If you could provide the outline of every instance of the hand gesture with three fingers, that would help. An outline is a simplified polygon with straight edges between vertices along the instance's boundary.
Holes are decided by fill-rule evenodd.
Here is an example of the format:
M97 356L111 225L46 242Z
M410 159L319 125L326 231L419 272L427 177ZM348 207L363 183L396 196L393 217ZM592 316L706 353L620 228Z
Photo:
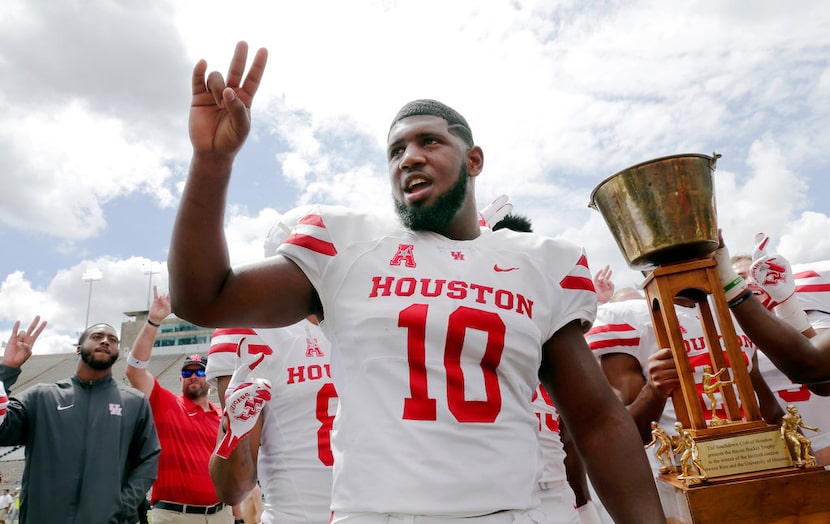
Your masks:
M32 354L32 350L35 342L48 323L44 320L42 323L37 315L27 330L20 330L20 321L16 321L14 325L10 336L7 342L3 358L3 364L9 367L18 368L29 359ZM9 402L7 393L2 381L0 381L0 425L4 420L7 413L7 407Z
M267 60L267 51L263 48L258 50L247 74L243 77L247 61L248 47L246 42L238 42L225 79L219 72L214 71L206 76L207 62L201 59L194 68L192 79L192 100L189 121L190 137L195 152L232 157L240 150L250 130L250 110L254 96L259 87Z
M3 364L13 368L18 368L29 359L32 354L32 349L37 339L47 325L45 320L41 322L40 316L36 316L27 330L20 329L20 321L16 321L6 346L3 358Z
M601 304L607 303L613 295L615 287L611 279L612 275L612 271L609 265L607 265L595 274L593 279L598 303Z
M269 380L254 377L254 371L262 362L266 355L262 353L253 353L246 339L242 338L237 349L239 358L237 367L227 387L225 404L224 421L226 432L215 452L217 456L226 459L243 438L252 431L262 410L267 402L271 400L271 385Z

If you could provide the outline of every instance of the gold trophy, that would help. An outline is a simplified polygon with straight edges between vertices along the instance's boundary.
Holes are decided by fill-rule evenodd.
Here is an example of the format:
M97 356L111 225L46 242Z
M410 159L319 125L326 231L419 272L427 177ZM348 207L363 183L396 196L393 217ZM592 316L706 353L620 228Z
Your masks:
M658 476L658 490L669 522L679 524L769 522L830 523L830 498L823 495L830 486L830 473L815 465L796 428L807 428L795 411L780 429L763 421L714 261L709 257L719 246L713 176L719 154L710 155L692 154L668 156L635 165L604 180L592 191L590 206L601 213L630 268L638 270L653 269L643 284L659 346L670 347L682 386L671 396L677 416L675 454L679 455L680 468L664 467ZM719 393L726 417L716 416L707 424L674 307L677 297L695 302L713 367L704 372L703 389L715 412L718 405L715 393ZM792 456L787 443L796 448Z

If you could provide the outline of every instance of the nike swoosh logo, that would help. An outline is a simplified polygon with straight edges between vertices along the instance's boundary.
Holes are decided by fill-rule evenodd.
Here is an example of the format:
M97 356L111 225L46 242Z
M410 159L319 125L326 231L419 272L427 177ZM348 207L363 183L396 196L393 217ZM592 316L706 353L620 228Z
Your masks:
M516 267L503 268L499 267L497 264L493 266L494 271L499 272L508 272L517 270L520 268Z
M191 417L196 415L196 413L188 413L188 417L189 416Z
M74 404L65 406L59 405L57 406L57 410L60 411L68 409L74 407Z

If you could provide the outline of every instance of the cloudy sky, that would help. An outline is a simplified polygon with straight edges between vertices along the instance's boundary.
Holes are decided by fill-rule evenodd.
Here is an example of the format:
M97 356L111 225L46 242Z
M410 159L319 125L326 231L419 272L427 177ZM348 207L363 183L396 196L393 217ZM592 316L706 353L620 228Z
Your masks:
M401 105L414 98L437 98L466 115L486 156L486 167L476 186L481 205L506 192L518 211L532 217L537 231L584 244L594 271L610 263L618 288L640 282L622 257L600 214L586 207L592 191L602 180L633 164L666 155L721 153L715 174L718 221L733 254L751 251L753 234L764 230L781 253L798 263L830 259L830 12L823 1L805 0L793 5L772 0L733 1L431 0L311 0L307 2L174 0L33 2L8 0L0 3L0 168L4 174L0 201L0 332L4 341L14 321L40 314L51 322L35 352L68 351L87 318L117 324L127 319L123 312L146 309L150 282L167 289L166 259L172 223L191 153L186 129L191 69L203 57L211 70L225 71L236 41L270 49L268 68L253 108L255 128L237 163L229 194L227 232L234 262L261 257L264 234L283 211L310 202L391 209L383 148L390 119ZM103 278L90 284L83 275L97 269Z

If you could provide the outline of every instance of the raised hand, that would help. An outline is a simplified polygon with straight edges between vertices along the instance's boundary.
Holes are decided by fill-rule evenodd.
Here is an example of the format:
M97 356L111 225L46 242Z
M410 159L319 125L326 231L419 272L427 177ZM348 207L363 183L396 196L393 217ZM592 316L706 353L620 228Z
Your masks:
M769 237L759 232L756 236L756 244L750 269L750 274L756 285L762 289L765 296L761 300L767 308L773 310L780 319L786 322L799 331L804 333L812 327L806 314L797 300L791 300L795 293L796 287L790 263L787 259L777 254L767 254L766 249Z
M753 280L764 292L769 297L769 301L765 304L769 310L786 301L794 295L796 286L789 261L780 255L766 253L766 247L770 238L763 233L757 233L756 238L756 245L753 254L753 261L750 267L750 273Z
M513 205L510 203L507 195L501 195L494 200L479 212L479 225L482 226L491 227L497 223L508 214L512 211Z
M714 258L717 263L717 270L720 282L724 292L727 304L741 297L748 288L747 282L735 272L731 261L731 257L719 229L719 246L714 254Z
M215 71L206 76L207 62L201 59L194 67L192 81L192 100L189 121L190 137L195 153L207 153L234 157L244 143L250 130L251 123L250 110L254 96L258 90L267 60L267 50L260 48L257 52L247 74L243 77L247 61L248 47L246 42L238 42L225 80L220 73Z
M153 285L153 300L148 313L148 318L156 324L160 323L171 313L171 307L169 294L158 295L157 286Z
M597 296L598 303L601 304L607 303L611 298L615 290L615 286L611 280L612 275L612 271L609 265L606 265L603 269L599 270L594 276L593 280Z
M27 330L20 330L20 321L16 321L13 328L10 336L7 342L3 358L3 364L10 367L18 368L29 359L32 354L33 347L37 339L47 325L47 321L40 322L40 316L36 316Z
M217 456L226 459L243 438L252 431L262 410L267 402L271 400L271 384L267 379L255 378L254 371L264 359L266 355L262 353L252 353L246 338L242 338L237 349L239 358L237 367L229 383L226 394L224 420L226 427L226 432L215 452Z

